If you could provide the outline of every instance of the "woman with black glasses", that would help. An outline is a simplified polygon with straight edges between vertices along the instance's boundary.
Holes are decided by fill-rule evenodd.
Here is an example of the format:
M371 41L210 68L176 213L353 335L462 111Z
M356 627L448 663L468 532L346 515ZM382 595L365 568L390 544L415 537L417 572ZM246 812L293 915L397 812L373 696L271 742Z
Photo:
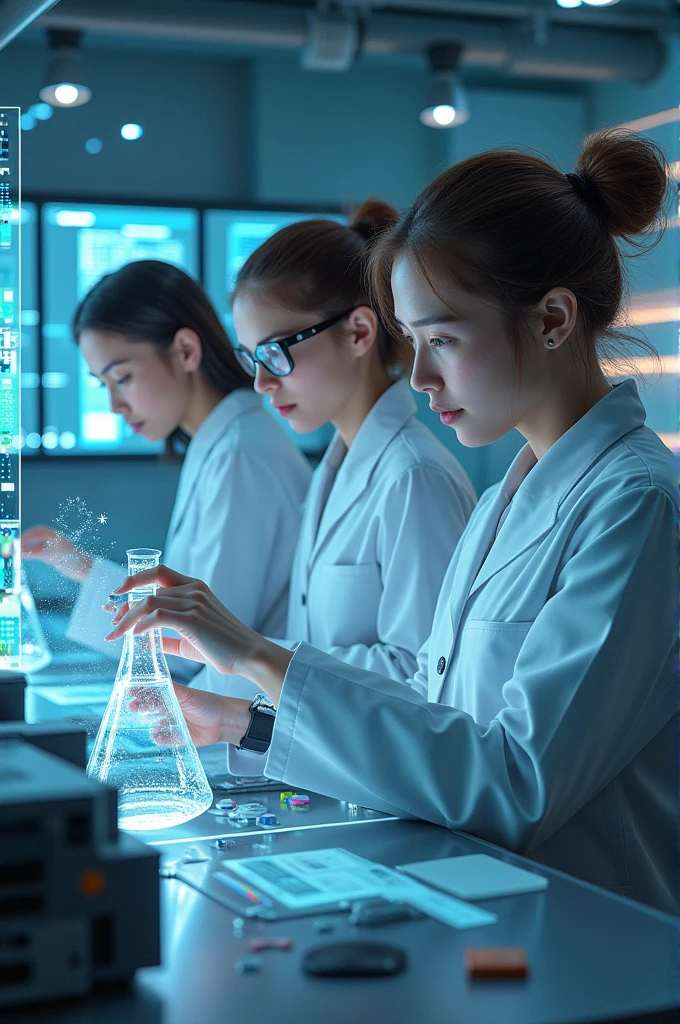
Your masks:
M271 635L281 632L285 626L291 564L299 527L299 512L312 473L306 459L266 411L239 363L219 318L199 284L178 267L159 261L138 261L103 277L83 299L74 315L73 334L94 378L108 391L112 411L124 418L128 429L151 440L165 439L169 449L186 449L164 554L165 560L176 570L200 574L223 600L238 608L243 620ZM112 654L102 637L111 619L101 608L120 576L120 566L106 559L95 558L49 527L39 526L23 535L23 557L40 559L82 584L69 628L70 638ZM124 467L112 472L112 486L124 485Z
M428 634L437 595L449 560L476 501L473 487L455 457L416 416L416 405L408 384L411 350L385 332L365 293L361 261L367 242L395 220L395 210L373 200L360 206L349 226L326 220L303 221L280 230L251 255L239 273L233 297L233 316L238 343L235 356L255 381L255 388L296 432L307 433L330 421L337 432L314 475L305 507L292 575L286 636L291 641L306 640L350 663L403 681L415 674L417 653ZM254 692L251 682L238 683L214 671L215 690L247 696ZM245 773L245 758L230 754L233 769Z

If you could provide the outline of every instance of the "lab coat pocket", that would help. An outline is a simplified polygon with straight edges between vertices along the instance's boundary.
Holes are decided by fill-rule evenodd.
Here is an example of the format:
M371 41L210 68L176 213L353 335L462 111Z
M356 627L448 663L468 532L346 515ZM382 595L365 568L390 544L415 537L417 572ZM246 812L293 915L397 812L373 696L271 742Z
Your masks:
M379 565L375 563L356 564L317 564L312 571L308 590L309 603L310 643L323 649L335 646L347 647L356 644L373 644L377 642L376 625L382 592L382 584Z
M462 632L456 670L456 676L464 690L458 697L465 702L462 707L472 715L478 724L488 725L506 704L503 698L502 688L512 676L517 658L533 621L494 621L469 619Z

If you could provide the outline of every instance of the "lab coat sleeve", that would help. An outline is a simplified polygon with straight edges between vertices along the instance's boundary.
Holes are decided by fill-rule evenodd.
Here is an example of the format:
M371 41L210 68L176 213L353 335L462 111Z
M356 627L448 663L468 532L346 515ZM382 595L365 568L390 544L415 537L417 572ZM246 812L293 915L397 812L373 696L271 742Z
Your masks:
M371 645L355 644L328 647L328 653L346 663L381 674L416 687L424 694L427 690L427 683L418 672L418 653L430 633L435 609L443 578L471 511L470 495L448 474L436 467L419 465L404 472L390 489L381 505L377 555L381 572L382 589L376 623L378 642Z
M103 638L111 629L112 615L101 610L109 595L125 579L126 571L120 564L106 559L95 558L90 573L81 584L73 611L70 618L66 634L68 640L74 640L90 648L117 660L120 656L123 641L109 643Z
M358 670L301 643L286 674L266 772L296 787L309 786L329 795L404 816L415 816L452 828L460 828L514 850L528 852L546 839L618 775L677 712L678 698L672 666L677 646L677 550L675 505L666 491L646 486L619 495L586 517L574 533L570 556L556 575L553 590L527 634L512 675L502 687L506 705L487 727L477 726L471 716L448 706L427 703L422 696L377 674Z

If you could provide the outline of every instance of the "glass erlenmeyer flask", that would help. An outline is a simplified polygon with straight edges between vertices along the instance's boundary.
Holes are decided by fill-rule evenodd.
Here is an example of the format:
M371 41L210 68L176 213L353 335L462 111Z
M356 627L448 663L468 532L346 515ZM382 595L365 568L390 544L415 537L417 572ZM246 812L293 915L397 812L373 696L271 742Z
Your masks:
M206 810L212 804L212 792L177 701L161 642L161 631L157 629L135 636L127 632L112 693L94 743L87 769L88 776L118 788L118 823L122 829L137 831L168 828L191 819ZM155 549L129 549L128 554L128 571L130 575L158 565L161 552ZM156 591L154 585L132 591L127 598L131 604Z
M22 565L21 572L21 584L20 597L22 609L21 628L21 655L20 666L22 671L30 673L39 671L50 664L53 656L44 634L34 599L27 580L25 572Z

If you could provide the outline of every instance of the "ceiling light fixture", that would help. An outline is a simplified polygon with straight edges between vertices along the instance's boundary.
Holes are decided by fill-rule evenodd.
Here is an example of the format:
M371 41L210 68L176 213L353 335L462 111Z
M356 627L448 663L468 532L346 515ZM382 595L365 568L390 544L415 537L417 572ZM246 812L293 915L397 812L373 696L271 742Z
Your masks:
M39 94L41 100L53 107L67 108L83 105L91 99L92 93L89 87L84 84L84 78L80 65L79 45L81 33L76 30L49 29L48 34L51 56L45 77L45 83Z
M466 91L458 75L458 69L463 48L462 44L455 42L448 42L429 46L426 52L432 75L425 105L420 114L420 121L428 127L441 128L450 128L466 122L470 116Z
M133 123L126 123L121 127L120 132L122 138L128 141L133 141L139 139L143 134L143 128L139 124Z

